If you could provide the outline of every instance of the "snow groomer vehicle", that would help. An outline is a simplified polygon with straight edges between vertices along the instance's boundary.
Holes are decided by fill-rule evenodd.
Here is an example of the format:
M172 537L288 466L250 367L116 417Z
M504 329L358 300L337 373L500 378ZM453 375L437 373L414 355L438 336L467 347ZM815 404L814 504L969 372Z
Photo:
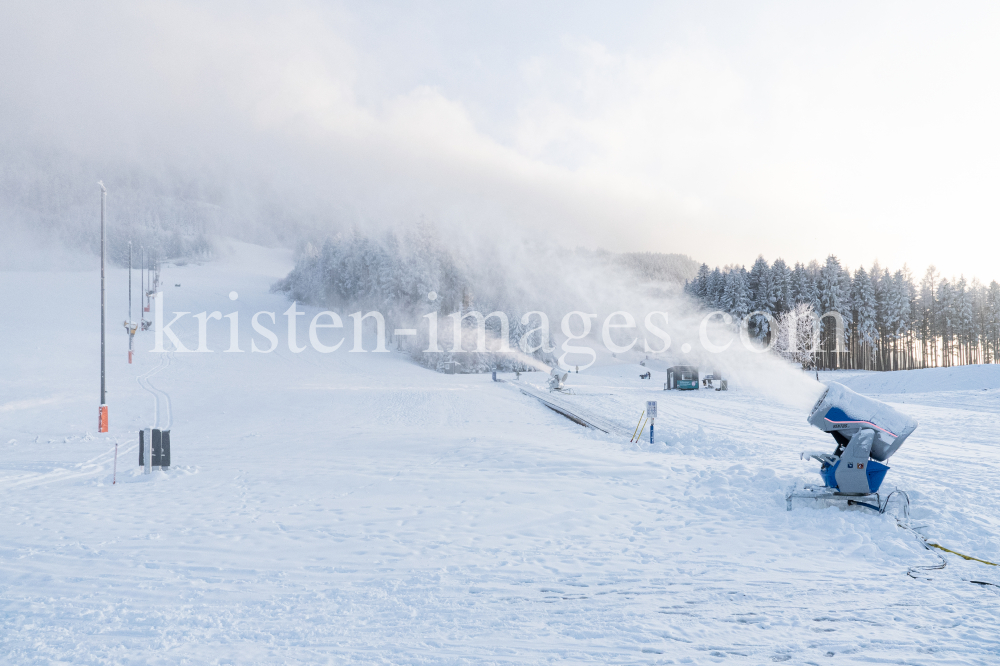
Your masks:
M831 434L837 444L833 453L817 452L803 452L800 457L818 460L821 466L819 470L824 486L805 486L802 490L792 491L786 496L787 508L791 510L793 498L825 499L844 499L851 503L878 509L879 489L890 468L885 464L917 427L917 421L882 402L859 394L836 382L829 382L824 392L808 416L808 422L823 431ZM877 501L875 506L866 502L870 499Z

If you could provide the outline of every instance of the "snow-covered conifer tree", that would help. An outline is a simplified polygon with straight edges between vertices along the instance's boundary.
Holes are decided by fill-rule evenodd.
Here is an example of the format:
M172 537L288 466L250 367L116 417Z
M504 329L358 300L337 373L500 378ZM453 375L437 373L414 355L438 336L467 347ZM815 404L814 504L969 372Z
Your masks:
M783 259L777 258L771 267L775 296L774 314L781 314L790 311L794 306L794 300L792 282L792 275L791 271Z
M707 286L707 306L713 310L719 310L723 308L726 280L720 269L716 267L709 276Z
M793 272L792 280L794 300L795 304L804 303L811 305L814 309L818 309L818 304L817 291L815 279L809 268L800 263L796 263Z
M953 350L954 327L956 316L955 290L953 284L948 279L942 279L938 286L938 302L937 333L941 340L941 363L945 368L954 365Z
M853 290L853 301L855 317L855 337L858 344L857 357L861 362L863 369L873 369L878 338L878 331L876 323L876 305L873 285L866 270L861 267L856 270L852 284Z
M988 288L986 300L987 304L987 325L989 345L988 349L990 353L989 362L996 363L1000 363L1000 285L995 280L990 283Z
M956 305L958 348L959 358L958 363L963 364L967 362L971 346L973 334L973 317L971 296L966 280L963 274L956 285Z
M819 305L818 312L821 317L827 313L837 313L843 318L844 308L841 283L842 273L840 263L836 256L829 255L824 265L819 271L818 294ZM825 353L823 367L838 367L839 360L835 354L837 348L842 348L843 340L837 340L837 323L834 317L825 317L820 321L824 344L822 348Z
M747 274L745 268L733 268L726 274L725 291L723 297L722 309L734 317L737 321L741 321L750 311L750 295L747 282Z
M748 287L750 299L750 311L774 314L777 297L770 266L761 254L757 259L752 267L748 277ZM770 326L766 317L759 314L753 316L748 324L748 331L751 337L758 340L766 338L770 332Z
M774 351L780 356L791 362L799 364L804 370L812 366L813 360L813 353L816 342L815 337L815 314L810 304L800 303L791 310L781 314L778 318L778 330L774 333L778 336L774 343Z
M708 302L708 286L710 271L708 264L702 263L698 270L697 276L693 282L693 294L704 304Z

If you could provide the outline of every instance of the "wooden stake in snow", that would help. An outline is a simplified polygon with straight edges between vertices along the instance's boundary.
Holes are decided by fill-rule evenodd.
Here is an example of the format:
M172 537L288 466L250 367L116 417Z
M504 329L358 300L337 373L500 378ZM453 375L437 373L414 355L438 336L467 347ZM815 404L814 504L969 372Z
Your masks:
M634 441L639 432L639 427L643 422L643 418L645 415L645 409L643 411L638 422L632 438L630 442Z

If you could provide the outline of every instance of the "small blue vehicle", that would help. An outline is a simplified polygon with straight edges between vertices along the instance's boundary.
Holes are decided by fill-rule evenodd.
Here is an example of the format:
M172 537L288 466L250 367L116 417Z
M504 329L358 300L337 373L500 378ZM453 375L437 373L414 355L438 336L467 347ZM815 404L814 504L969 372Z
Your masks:
M674 366L667 369L668 379L663 390L699 390L699 377L698 368L691 366Z

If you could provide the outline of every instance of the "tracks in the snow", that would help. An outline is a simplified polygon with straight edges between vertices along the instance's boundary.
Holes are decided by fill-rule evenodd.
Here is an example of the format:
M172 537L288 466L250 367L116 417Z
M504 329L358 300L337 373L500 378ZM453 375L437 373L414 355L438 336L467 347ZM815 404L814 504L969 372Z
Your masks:
M115 448L111 447L101 453L85 461L65 467L58 467L44 471L37 471L10 477L0 480L0 488L7 489L22 486L34 486L57 482L62 482L108 472L112 464L115 453ZM118 451L119 457L123 457L137 448L137 439L132 439L124 443Z
M89 460L64 467L27 473L0 479L0 488L9 488L28 485L37 485L76 479L110 471L116 450L112 447ZM136 378L137 383L153 397L153 417L152 428L169 429L172 423L171 399L168 393L152 385L148 379L171 364L173 353L161 354L158 364ZM123 458L137 448L139 442L134 438L120 444L118 457Z
M161 354L158 364L146 372L136 377L137 384L153 396L154 417L152 427L166 430L171 427L172 419L171 401L168 393L152 385L148 379L168 366L172 363L173 352Z
M585 412L577 406L572 405L551 395L545 395L537 388L531 385L519 385L502 380L516 388L523 394L537 400L550 409L573 421L582 426L598 430L610 435L622 435L627 433L621 428L603 418Z

